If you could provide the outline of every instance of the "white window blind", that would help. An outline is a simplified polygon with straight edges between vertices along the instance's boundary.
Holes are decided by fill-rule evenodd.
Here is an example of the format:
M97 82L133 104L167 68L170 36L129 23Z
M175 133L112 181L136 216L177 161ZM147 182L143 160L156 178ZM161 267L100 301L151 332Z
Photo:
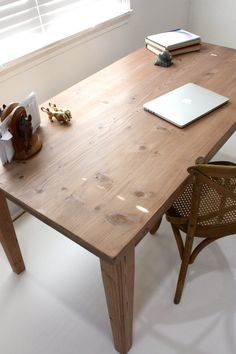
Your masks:
M43 47L49 44L89 28L93 27L97 24L122 14L130 9L128 0L12 0L0 0L0 43L1 47L0 58L0 65L28 53Z

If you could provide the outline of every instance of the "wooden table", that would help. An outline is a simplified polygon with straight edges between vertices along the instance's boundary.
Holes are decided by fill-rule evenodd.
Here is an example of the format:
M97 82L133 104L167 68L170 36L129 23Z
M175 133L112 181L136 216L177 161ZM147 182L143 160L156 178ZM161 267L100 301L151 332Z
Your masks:
M0 238L13 270L17 273L24 271L24 265L5 198L10 199L24 209L100 258L102 274L115 345L118 352L127 353L132 344L133 300L134 278L134 247L155 224L172 202L186 182L188 166L193 164L199 155L210 159L236 129L236 50L204 44L200 52L186 54L174 57L174 65L169 68L153 66L154 54L142 48L58 95L50 101L71 109L73 118L70 126L63 126L57 122L51 123L43 113L41 131L44 147L37 156L25 162L14 162L4 167L0 167L0 223L1 227ZM142 107L143 103L188 82L193 82L229 97L230 101L226 106L222 107L184 129L180 129L144 111Z

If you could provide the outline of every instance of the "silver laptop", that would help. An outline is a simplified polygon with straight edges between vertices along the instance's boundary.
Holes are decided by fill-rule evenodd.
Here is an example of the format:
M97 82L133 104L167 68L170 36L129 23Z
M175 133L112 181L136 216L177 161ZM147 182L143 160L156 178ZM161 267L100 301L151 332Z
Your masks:
M148 102L143 105L144 109L156 115L181 128L187 125L206 114L229 101L229 98L225 97L205 88L192 83L188 83L153 100Z

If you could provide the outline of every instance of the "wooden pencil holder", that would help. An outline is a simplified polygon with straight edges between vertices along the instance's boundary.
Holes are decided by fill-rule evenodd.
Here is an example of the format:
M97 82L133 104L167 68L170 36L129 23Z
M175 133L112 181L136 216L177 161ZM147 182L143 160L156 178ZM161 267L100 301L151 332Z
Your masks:
M42 140L40 136L36 133L32 133L32 119L31 115L27 115L25 108L17 103L13 103L5 108L1 116L1 122L11 114L12 117L9 124L8 128L12 135L12 141L15 152L14 159L19 160L24 160L29 158L39 152L42 146Z

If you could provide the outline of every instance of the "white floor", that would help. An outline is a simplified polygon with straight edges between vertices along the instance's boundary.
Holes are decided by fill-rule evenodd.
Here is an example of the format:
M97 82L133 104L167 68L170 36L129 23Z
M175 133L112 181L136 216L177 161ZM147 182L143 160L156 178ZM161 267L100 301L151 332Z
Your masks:
M20 275L15 275L11 270L1 247L0 250L0 354L115 354L100 273L100 266L97 258L26 213L14 223L27 270ZM134 342L129 354L236 354L236 339L234 335L236 327L236 238L225 238L213 244L202 253L190 269L182 300L180 305L173 305L173 299L179 265L179 260L175 243L169 226L164 220L156 236L147 235L136 249L135 307L134 308ZM235 161L236 136L233 136L220 152L215 159L224 159Z

